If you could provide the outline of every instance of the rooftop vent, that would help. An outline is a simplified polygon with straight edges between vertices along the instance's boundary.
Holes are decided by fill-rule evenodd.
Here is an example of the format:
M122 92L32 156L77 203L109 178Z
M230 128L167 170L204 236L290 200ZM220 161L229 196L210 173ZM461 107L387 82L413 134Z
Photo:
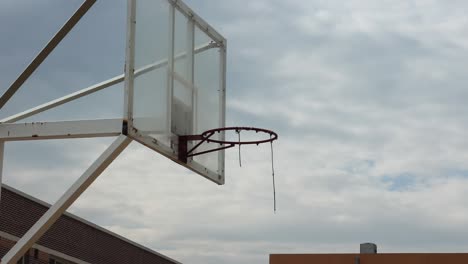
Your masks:
M373 243L363 243L361 244L360 245L360 253L363 254L377 254L377 245Z

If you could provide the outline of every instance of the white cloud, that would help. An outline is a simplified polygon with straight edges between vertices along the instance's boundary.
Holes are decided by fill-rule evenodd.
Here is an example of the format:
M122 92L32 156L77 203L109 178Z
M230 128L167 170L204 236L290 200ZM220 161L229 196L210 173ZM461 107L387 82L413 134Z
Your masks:
M464 1L326 1L259 1L251 2L187 1L229 39L228 123L236 125L255 125L279 131L279 140L274 144L278 202L278 214L272 213L270 146L242 147L243 168L238 168L237 150L227 151L227 180L225 186L217 186L136 143L124 152L72 208L73 212L176 259L189 263L267 263L269 253L357 252L359 242L372 241L378 243L381 252L462 251L468 246L464 224L468 217L465 202L468 171L468 145L464 133L467 121L465 61L468 57L468 42ZM44 180L46 186L55 180L62 187L74 178L63 181L61 174L78 175L110 142L93 141L79 146L58 144L48 150L49 156L37 159L30 167L15 163L8 171L7 181L52 201L59 192L30 187ZM24 149L11 146L7 149L15 159ZM64 162L49 164L54 157Z

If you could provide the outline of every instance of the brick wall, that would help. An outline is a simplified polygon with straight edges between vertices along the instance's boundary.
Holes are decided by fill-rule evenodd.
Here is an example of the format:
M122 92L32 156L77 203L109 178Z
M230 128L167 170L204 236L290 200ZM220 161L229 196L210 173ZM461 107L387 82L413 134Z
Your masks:
M4 256L7 252L9 248L11 248L14 244L15 243L4 238L0 237L0 256Z
M394 253L390 254L382 253L376 254L274 254L270 255L270 264L351 264L355 263L364 264L464 264L468 263L468 253Z
M77 220L71 217L64 215L45 233L37 243L40 245L48 248L90 263L103 264L144 264L165 264L176 263L112 235L97 229L92 226ZM46 211L47 207L5 188L1 190L0 211L0 230L17 237L22 237L26 232ZM0 257L7 253L0 250Z
M27 259L27 263L30 264L49 264L49 254L37 250L37 255L33 253L35 253L36 249L31 249L25 254L28 255ZM5 238L0 237L0 256L4 256L7 252L15 243L14 241L11 241Z

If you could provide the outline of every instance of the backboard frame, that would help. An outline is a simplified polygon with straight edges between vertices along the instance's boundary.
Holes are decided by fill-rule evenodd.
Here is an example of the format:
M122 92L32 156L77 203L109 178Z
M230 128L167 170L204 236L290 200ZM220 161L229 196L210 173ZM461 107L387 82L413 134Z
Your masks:
M174 151L159 146L151 139L138 134L133 128L133 99L133 91L132 86L135 75L141 74L161 64L160 61L142 68L135 72L134 61L135 27L135 8L136 0L127 0L128 18L126 61L124 73L102 82L5 118L0 121L0 188L2 184L2 179L4 152L4 144L11 141L44 140L78 138L88 138L118 136L115 140L93 163L65 192L29 230L18 241L1 260L2 263L16 263L67 209L93 182L130 143L134 139L167 157L219 184L224 184L224 154L218 157L223 166L222 175L214 174L195 164L187 165L174 158ZM15 123L18 121L105 89L124 81L124 113L123 118L96 120ZM94 4L97 0L83 0L82 4L75 12L66 23L48 43L0 98L0 110L12 97L70 31ZM167 0L173 8L180 11L203 31L215 41L221 53L220 60L221 75L220 86L220 122L224 127L225 119L226 53L226 40L210 26L183 3L179 0ZM193 50L193 53L211 48L211 42L210 45Z
M126 56L124 90L124 116L123 133L142 144L183 166L220 185L224 185L224 151L220 151L218 158L218 164L219 170L215 172L206 168L197 162L186 163L178 159L177 147L172 148L159 143L153 138L138 131L134 124L134 83L136 75L142 70L135 68L135 43L136 21L137 17L136 10L137 0L128 0L127 15ZM187 30L187 38L191 43L192 48L188 50L187 54L189 66L191 70L191 77L193 80L194 60L194 32L196 27L213 39L215 43L210 43L215 45L220 50L220 81L219 85L220 89L219 98L219 123L220 127L225 127L226 84L226 53L227 43L226 39L207 23L184 3L179 0L166 0L169 4L170 9L169 14L169 38L171 42L169 46L167 63L170 73L174 75L174 54L174 48L175 12L181 12L188 20L189 26L192 30ZM171 128L171 109L172 105L168 103L167 115L167 127ZM172 101L173 88L173 84L168 83L168 102ZM179 135L172 134L171 138L177 141ZM168 78L168 82L174 82L173 78ZM220 135L224 140L224 134ZM201 48L202 50L210 45ZM149 65L143 68L152 67Z

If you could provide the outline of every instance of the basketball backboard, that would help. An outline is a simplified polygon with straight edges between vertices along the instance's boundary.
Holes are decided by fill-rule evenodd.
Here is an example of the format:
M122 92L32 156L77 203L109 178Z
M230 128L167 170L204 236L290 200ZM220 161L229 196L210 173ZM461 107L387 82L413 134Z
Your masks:
M126 66L125 78L126 92L126 107L127 135L139 142L180 164L219 184L224 184L224 150L190 158L185 162L178 158L178 137L199 134L207 130L225 126L225 106L226 40L180 0L136 0L129 3ZM199 150L212 149L214 144L206 143ZM214 135L215 139L224 139L224 132Z
M16 263L66 210L97 178L124 149L134 140L143 144L218 184L224 184L224 152L221 148L233 147L234 143L220 148L218 144L224 145L225 108L226 40L191 10L181 0L127 0L128 5L125 73L99 83L0 120L0 188L2 181L3 154L5 142L14 141L104 137L117 136L115 140L16 243L1 260L2 263ZM124 110L123 117L111 119L14 123L16 122L115 85L125 81ZM97 0L85 0L82 4L11 85L0 98L0 110L12 97L94 4ZM204 131L210 132L208 136L204 137ZM200 140L197 145L191 140ZM197 154L191 151L197 147Z
M105 137L118 136L114 141L15 244L1 260L2 263L17 263L34 244L79 197L133 140L137 141L218 184L224 184L224 149L240 145L271 143L279 137L276 133L266 129L250 127L225 127L226 63L226 40L191 10L180 0L127 0L128 5L125 73L115 77L0 120L0 188L2 181L4 142L14 141ZM124 110L123 117L111 119L16 123L16 122L115 85L125 81ZM97 0L85 0L82 4L0 98L0 110L4 106L93 5ZM240 141L240 131L267 134L267 139ZM237 132L239 136L239 141L225 141L225 131ZM272 163L273 188L275 188L273 163Z

